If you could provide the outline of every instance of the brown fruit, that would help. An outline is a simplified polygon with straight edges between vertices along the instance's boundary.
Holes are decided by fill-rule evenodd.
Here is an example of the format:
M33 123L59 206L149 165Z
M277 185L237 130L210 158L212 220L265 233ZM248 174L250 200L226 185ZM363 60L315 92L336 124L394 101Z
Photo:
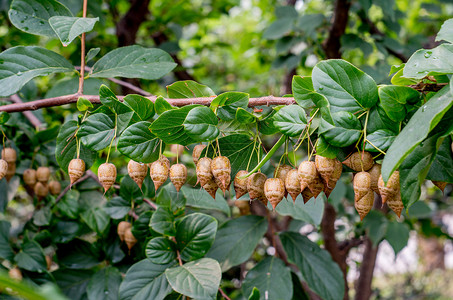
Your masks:
M34 192L38 199L41 199L47 196L49 192L49 189L47 183L37 182L34 187Z
M171 166L170 171L170 179L173 184L178 192L179 192L181 188L186 181L187 177L187 169L185 165L181 164L175 164Z
M355 175L353 181L353 186L355 197L355 202L357 202L368 193L371 189L371 177L369 173L365 172L360 172L356 174Z
M355 171L359 172L362 171L367 171L372 168L374 163L373 160L372 156L369 152L363 151L365 152L355 152L346 159L343 163L344 164Z
M207 184L207 183L213 179L213 177L211 169L211 159L207 157L202 157L204 158L199 159L198 163L196 166L197 181L199 182L202 187Z
M206 147L206 145L200 144L194 147L192 155L195 166L198 162L201 154L202 152Z
M70 177L70 184L71 186L78 180L82 177L85 172L85 162L81 159L72 159L69 164L68 169L68 173Z
M274 178L278 178L281 179L285 184L286 177L288 173L288 172L292 170L292 167L288 165L285 164L278 167L277 168L274 172ZM288 192L285 187L285 197L287 197L288 193Z
M36 184L37 180L36 175L36 170L32 169L26 169L23 174L23 178L24 182L27 186L32 187Z
M52 265L52 256L50 255L46 255L45 258L46 260L47 270L50 270Z
M239 208L241 216L242 216L250 214L250 206L249 201L237 200L234 203L235 206Z
M228 158L223 156L218 156L211 161L211 170L214 177L220 181L219 189L220 188L225 194L225 191L229 189L231 178L231 167L230 162Z
M170 151L176 155L180 156L182 155L184 151L184 147L180 145L176 144L172 144L170 148Z
M388 199L395 197L396 194L399 193L400 188L399 179L399 171L395 171L390 177L387 183L387 185L384 185L384 181L383 180L382 175L380 175L378 183L379 192L382 198L382 204L386 203Z
M301 193L301 188L299 179L298 174L298 170L294 169L293 169L288 172L288 173L285 180L285 187L287 191L291 196L294 202L299 194Z
M318 172L316 168L315 162L308 161L304 161L299 165L298 172L299 179L301 186L301 191L303 192L305 188L309 188L310 189L312 193L314 193L313 188L312 186L314 182L319 176L318 177Z
M8 167L5 177L8 182L9 182L11 178L15 175L16 169L16 163L14 162L10 162L12 163L8 163Z
M342 163L337 159L335 159L334 171L333 172L330 177L328 185L327 183L324 191L327 198L329 198L329 197L331 193L334 189L338 180L340 179L342 173L343 167Z
M355 207L360 216L361 220L367 215L373 206L374 200L374 195L373 190L369 189L364 196L359 199L355 199Z
M259 172L253 174L247 178L247 188L249 195L252 200L259 199L265 197L264 192L264 188L265 182L267 178L263 173Z
M432 183L437 187L443 192L444 192L444 190L447 184L447 182L437 181L432 180Z
M142 185L147 173L147 168L148 170L147 164L139 163L132 160L130 160L127 167L129 176L130 176L139 187L141 190Z
M302 192L304 203L308 202L311 198L315 198L316 199L323 190L324 192L325 187L324 183L320 177L319 176L315 178L312 184L312 188L306 189L303 191Z
M117 229L117 233L121 241L122 242L123 242L125 238L125 234L126 230L132 228L132 224L126 221L122 221L118 224Z
M398 189L398 192L393 196L395 197L388 198L387 203L387 204L397 215L399 218L401 215L401 213L404 207L403 203L402 203L400 191Z
M22 274L19 268L15 267L11 269L10 269L8 273L9 277L12 279L19 281L21 281L23 278Z
M381 165L379 164L374 164L373 167L367 172L370 174L371 178L371 188L375 193L379 194L379 190L378 186L379 178L381 174Z
M117 170L114 164L110 163L104 163L99 166L98 171L98 178L101 184L104 188L105 193L110 187L112 187L115 182L117 175Z
M315 162L316 168L324 182L328 185L329 185L330 178L332 175L335 169L336 159L332 159L318 155L316 155L315 158Z
M236 195L236 199L238 199L247 193L247 184L248 178L240 179L239 177L245 176L248 172L244 170L239 170L235 176L234 183L234 188Z
M218 185L214 179L215 178L211 178L207 183L203 185L203 188L208 192L211 196L215 201L216 196L217 188L218 190Z
M155 190L156 190L163 184L164 184L168 177L169 173L169 168L166 163L165 160L157 160L151 164L150 171L150 175L153 182L155 186Z
M129 250L137 243L137 240L133 234L131 229L133 229L130 226L128 229L127 227L124 233L124 240Z
M39 167L36 172L36 177L39 182L47 183L50 177L50 169L47 167Z
M50 181L48 185L49 187L50 193L53 195L59 195L61 191L61 186L60 182L56 181Z
M159 159L159 161L160 161L166 165L169 171L170 167L170 163L169 159L165 156L162 155Z
M265 195L267 199L271 204L274 210L275 210L276 206L281 202L285 194L285 190L284 183L280 178L270 178L265 181L264 190Z
M5 160L9 164L11 163L15 163L17 159L16 151L12 148L4 148L1 153L1 158Z
M5 160L1 159L0 160L0 181L7 173L8 168L8 164Z

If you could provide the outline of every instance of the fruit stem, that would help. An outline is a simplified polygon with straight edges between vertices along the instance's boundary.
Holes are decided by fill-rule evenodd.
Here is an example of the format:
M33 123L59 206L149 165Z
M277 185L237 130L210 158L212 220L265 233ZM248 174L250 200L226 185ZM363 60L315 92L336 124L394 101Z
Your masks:
M79 81L79 88L77 93L79 94L83 94L83 90L85 74L85 44L86 34L82 32L81 41L81 67ZM86 18L87 14L87 4L88 0L83 0L83 18Z
M115 120L114 135L110 143L107 156L106 163L108 163L111 150L112 145L114 140L115 140L117 133L117 120L118 116L115 112Z
M217 148L219 157L220 156L221 156L220 148L218 138L216 138Z

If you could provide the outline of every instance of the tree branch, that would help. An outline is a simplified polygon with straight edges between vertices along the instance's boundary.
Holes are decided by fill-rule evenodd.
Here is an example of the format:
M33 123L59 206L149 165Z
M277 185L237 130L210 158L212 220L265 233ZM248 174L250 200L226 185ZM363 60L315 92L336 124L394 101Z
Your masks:
M325 41L322 46L328 59L337 58L341 58L341 53L340 51L341 45L340 41L341 37L345 32L349 16L349 11L351 4L349 0L336 0L335 4L335 8L332 20L332 24L330 29L328 38Z
M79 97L84 97L92 103L95 104L100 104L100 98L96 95L88 95L72 94L58 97L49 98L22 103L8 104L9 105L0 106L0 111L11 112L20 112L32 110L36 110L41 108L59 106L67 104L76 103ZM294 104L295 102L293 97L276 97L271 95L255 98L250 98L248 106L251 107L265 105L287 105ZM215 97L196 97L194 98L170 99L166 99L171 105L179 107L194 104L198 104L208 106ZM146 97L155 103L157 97L155 96ZM117 96L120 101L126 96Z
M78 94L82 94L83 92L84 83L85 71L85 49L86 33L84 32L81 37L81 70L79 79L79 83ZM87 1L89 0L83 0L83 13L82 17L86 19L87 11Z
M40 127L42 124L41 122L32 112L28 111L22 111L23 115L29 120L32 125L36 128ZM13 103L19 104L23 104L23 102L20 97L16 94L15 94L10 97L10 98Z

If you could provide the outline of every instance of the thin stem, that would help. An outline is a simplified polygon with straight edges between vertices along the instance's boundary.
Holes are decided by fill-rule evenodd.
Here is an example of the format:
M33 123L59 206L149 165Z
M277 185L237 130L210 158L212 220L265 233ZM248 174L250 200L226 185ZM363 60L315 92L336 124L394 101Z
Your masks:
M218 289L224 299L229 300L231 300L221 288L219 286L219 289Z
M80 72L79 85L78 94L82 94L83 92L84 81L85 71L85 46L86 34L82 32L81 41L81 68ZM87 4L88 0L83 0L83 18L86 18L87 14Z
M218 155L221 156L220 147L219 143L218 138L216 138L216 142L217 146Z
M381 153L385 155L386 155L386 152L385 152L376 146L371 142L368 140L365 141L368 143Z
M115 114L115 120L114 135L110 143L107 156L106 163L108 163L111 150L112 145L116 137L117 133L117 120L118 116L119 115Z

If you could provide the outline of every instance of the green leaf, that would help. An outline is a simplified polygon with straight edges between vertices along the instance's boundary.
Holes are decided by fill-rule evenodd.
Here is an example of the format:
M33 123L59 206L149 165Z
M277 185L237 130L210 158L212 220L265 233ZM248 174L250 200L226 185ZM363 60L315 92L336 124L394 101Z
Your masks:
M277 112L273 117L274 121L274 126L276 127L284 134L291 137L298 137L302 132L305 128L307 124L306 114L303 108L297 105L290 105L284 107Z
M374 132L368 135L367 136L367 141L365 146L365 150L367 151L374 152L380 152L379 150L374 147L376 147L383 151L386 151L394 141L396 137L394 133L391 131L386 129L382 129Z
M169 183L161 187L156 199L156 203L160 206L167 208L172 211L177 211L181 210L185 207L186 203L186 198L185 200L184 194L177 192L174 186L174 185Z
M177 246L180 252L181 259L185 261L191 261L203 257L208 251L212 245L216 236L217 224L217 220L210 216L199 213L194 213L186 216L177 222L176 229L176 238Z
M128 213L131 209L131 205L130 202L120 197L114 197L114 198L107 202L106 207L105 205L104 211L113 219L123 219Z
M279 19L275 21L267 28L266 29L263 34L263 39L273 40L278 39L284 36L289 33L292 29L294 24L294 19L292 18L282 18L284 19Z
M388 224L388 219L384 216L382 212L374 210L371 210L368 214L364 219L363 224L368 236L372 242L374 246L377 246L382 239L384 238L385 234Z
M47 265L44 253L42 248L36 241L30 241L23 244L21 250L15 255L14 260L19 268L34 272L42 272L47 269Z
M120 189L119 193L121 197L130 203L134 200L138 199L139 198L143 198L144 195L138 186L135 182L128 174L121 179L120 185Z
M49 18L56 16L70 16L72 15L68 8L54 0L15 0L11 3L11 7L8 13L10 20L13 25L21 30L31 34L41 35L55 37L56 35L49 23Z
M367 130L367 134L383 129L387 129L397 134L398 134L400 130L400 123L392 121L388 116L385 111L380 104L378 104L370 110L368 119ZM366 118L361 117L363 127Z
M65 269L61 268L51 274L55 277L56 282L63 293L67 296L72 300L82 300L86 295L86 289L93 274L93 270L77 270Z
M176 232L176 230L174 222L174 217L172 213L167 209L163 207L158 207L157 209L152 216L150 222L150 227L155 231L162 234L171 236L175 236Z
M149 299L158 300L163 300L167 295L171 293L172 289L167 280L164 274L165 270L174 264L162 265L154 264L148 259L143 259L129 268L123 281L120 286L119 293L119 300L128 300L132 299L137 300L145 300Z
M395 122L400 122L405 119L406 115L406 109L405 105L407 102L412 103L416 100L420 99L420 93L412 88L403 86L379 86L379 96L381 105L390 119Z
M221 270L218 262L209 258L203 258L198 260L187 263L183 265L168 269L165 272L166 277L172 288L177 292L189 297L199 299L213 299L216 295L220 284L221 276Z
M41 286L36 285L34 282L29 282L28 280L20 281L9 277L5 271L0 272L0 287L2 290L2 299L8 300L11 299L21 299L44 300L50 299L55 300L67 300L68 298L64 297L61 293L59 289L52 282L47 282ZM40 281L41 277L37 277L35 281Z
M375 105L378 100L378 92L376 83L371 77L351 64L343 60L333 59L319 62L314 68L312 74L313 85L316 91L323 95L328 99L332 113L342 111L346 111L352 113L362 111Z
M426 178L432 180L453 183L453 155L451 147L452 143L451 137L446 137L441 145L438 150L433 162L432 163L430 169Z
M132 230L133 235L139 240L143 240L149 236L150 234L157 235L159 235L158 234L151 230L150 227L150 221L153 214L153 211L146 211L140 215L138 219L134 222Z
M259 290L255 287L253 287L252 291L249 296L248 299L249 300L260 300L260 294Z
M113 77L140 78L150 80L154 80L162 77L173 70L177 65L173 60L169 54L162 50L154 48L146 48L136 45L130 46L117 48L109 52L100 59L93 65L90 77L101 77L106 78Z
M92 103L89 100L85 99L87 98L79 97L77 101L77 109L81 112L87 111L89 109L94 107Z
M208 87L204 85L198 83L194 81L186 80L188 81L179 81L167 86L167 92L169 98L183 98L204 97L208 97L215 96L215 93Z
M152 101L147 98L140 95L130 94L123 98L123 103L134 111L135 115L133 119L137 121L146 121L152 118L154 114L154 105Z
M246 109L248 105L249 99L249 94L238 92L227 92L219 95L211 102L210 106L211 110L216 111L217 109L217 114L220 119L227 121L231 121L235 119L236 114L236 110L240 107Z
M79 239L73 239L68 243L59 245L57 251L57 255L59 260L59 264L68 268L75 269L89 269L99 264L100 263L99 258L99 249L93 245L86 241Z
M264 158L262 158L260 162L250 171L249 172L245 177L247 177L256 172L263 167L266 162L270 160L270 159L275 153L283 144L286 140L286 138L283 134L280 138L274 145L267 153Z
M134 116L136 117L135 119L136 123L139 119L131 108L119 101L115 94L106 85L102 84L99 90L100 100L102 104L110 109L114 113L116 114L117 131L120 133L127 127Z
M83 221L87 224L90 229L101 235L104 233L107 228L109 224L110 219L108 215L105 213L103 209L99 207L94 207L96 208L91 208L87 210L80 215Z
M45 226L49 225L52 217L52 213L49 206L45 206L35 211L33 215L33 224L37 226Z
M72 159L76 158L77 146L76 139L74 135L77 131L78 127L77 121L73 120L64 123L57 137L57 142L55 150L55 154L56 160L62 170L64 170L67 174L69 164ZM80 150L80 159L84 160L87 169L91 167L97 155L97 152L90 150L82 144Z
M7 260L11 262L13 261L14 257L14 253L10 245L9 238L10 231L11 225L8 221L2 220L0 220L0 258Z
M294 263L300 269L303 280L308 284L309 288L318 294L322 299L327 300L342 299L344 294L344 283L343 274L338 265L332 259L328 252L322 249L316 244L309 240L307 237L294 232L285 232L280 235L281 241L290 262Z
M328 143L334 146L339 147L345 147L351 145L360 139L362 127L360 122L355 115L347 111L335 112L337 113L332 114L333 122L334 123L330 123L323 118L321 122L318 131L319 134L323 136Z
M236 111L235 119L239 122L243 124L250 124L256 121L256 116L247 110L243 108L239 107Z
M97 113L88 117L82 124L79 131L78 130L77 136L80 137L82 144L88 148L95 151L99 151L109 146L114 137L115 127L114 121L110 116L103 113Z
M62 43L64 47L68 46L73 40L83 33L93 30L95 24L100 18L85 18L62 16L54 16L50 18L49 17L48 21L50 25L55 32Z
M436 42L438 41L442 41L442 40L446 41L450 43L453 43L453 19L448 19L442 24L441 28L438 33L435 40Z
M297 104L304 108L309 108L315 105L312 99L314 94L316 94L313 87L312 76L299 76L295 75L297 76L293 76L292 83L292 89L293 95Z
M135 161L145 163L150 163L158 159L159 153L160 141L155 135L151 133L150 129L151 123L146 121L142 121L134 124L130 126L123 132L119 138L117 147L120 152ZM162 144L163 149L166 144Z
M189 112L183 124L186 132L190 137L196 141L202 142L206 142L211 141L218 137L220 132L218 128L217 129L218 120L215 114L208 107L202 106L193 109Z
M169 104L162 96L158 96L156 99L154 104L155 106L156 113L160 115L166 111L174 109L177 109L177 107L174 107Z
M194 188L185 185L180 189L186 199L186 205L190 207L197 208L213 210L217 210L222 212L229 216L230 213L230 209L223 195L219 190L216 195L215 201L204 189Z
M298 195L294 203L291 198L284 199L276 208L277 212L281 215L286 216L290 216L295 219L299 220L318 226L320 225L324 211L324 206L325 196L322 192L316 199L312 199L305 204L303 200L302 195Z
M409 237L410 232L408 227L407 224L394 221L395 222L389 222L386 233L385 237L386 239L392 247L395 253L395 256L407 245Z
M10 115L6 112L0 112L0 125L3 125L10 119Z
M97 55L100 51L102 49L98 48L91 48L88 52L85 58L86 63L90 62L93 58L97 56Z
M257 288L262 294L261 298L256 299L271 299L291 300L293 295L293 288L290 270L285 266L284 262L275 256L271 256L264 259L248 272L242 284L242 290L244 295L248 295L252 293L254 288Z
M156 237L149 241L146 247L145 252L148 259L152 262L156 264L168 264L176 259L176 244L172 241L166 238L162 237Z
M415 84L417 83L417 80L403 77L404 68L403 68L402 68L395 73L391 79L391 83L394 85L401 86L405 86ZM404 67L405 63L403 66Z
M116 267L108 266L94 274L89 283L87 287L87 294L88 300L118 300L118 295L119 287L122 281L121 273Z
M5 97L13 94L20 90L24 85L32 79L39 76L46 76L54 73L75 71L74 66L62 56L54 52L41 47L31 46L19 46L10 48L0 53L0 97Z
M425 49L421 49L415 52L409 59L406 64L403 72L403 76L408 78L421 79L426 76L440 74L449 74L453 73L453 66L451 62L453 58L453 44L442 44L435 48L427 50Z
M215 259L220 262L223 273L232 267L241 264L249 259L257 245L261 240L264 234L267 230L268 224L266 219L259 216L252 215L250 216L244 216L225 222L218 229L214 243L206 256Z
M396 170L402 162L415 148L419 144L427 137L429 132L437 125L444 115L453 104L453 100L448 85L441 90L421 107L416 112L394 141L388 150L382 165L382 176L385 182L386 182L395 169Z
M171 110L166 111L159 116L152 124L150 128L153 133L158 137L168 144L177 144L185 146L196 142L186 131L184 126L184 122L187 116L191 110L197 107L201 107L198 105L189 105L177 109Z
M318 141L316 144L316 154L325 157L333 159L336 158L339 151L339 147L335 147L328 143L324 137L323 136L319 136Z

